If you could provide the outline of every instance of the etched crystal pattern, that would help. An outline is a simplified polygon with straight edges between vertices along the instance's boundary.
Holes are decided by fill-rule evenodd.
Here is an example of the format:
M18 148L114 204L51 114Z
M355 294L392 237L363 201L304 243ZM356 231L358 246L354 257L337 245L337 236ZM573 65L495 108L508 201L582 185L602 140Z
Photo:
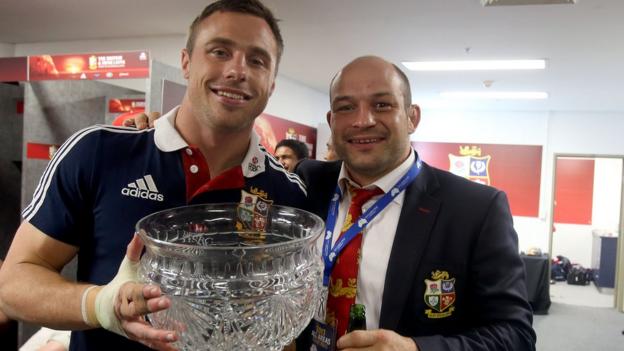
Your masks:
M172 306L167 310L150 315L150 321L158 328L177 330L182 337L176 346L182 350L279 350L289 343L305 328L316 311L320 300L322 265L316 242L323 226L322 219L307 212L291 208L275 206L271 207L267 221L266 233L236 230L236 204L191 206L160 212L146 217L137 224L137 229L146 244L146 253L141 260L139 272L142 281L159 285L164 293L172 299Z

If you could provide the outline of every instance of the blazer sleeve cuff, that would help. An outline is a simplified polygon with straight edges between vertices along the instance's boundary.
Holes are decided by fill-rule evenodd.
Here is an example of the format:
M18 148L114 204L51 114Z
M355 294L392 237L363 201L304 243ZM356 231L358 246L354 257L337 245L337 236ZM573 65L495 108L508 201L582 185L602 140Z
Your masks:
M418 351L451 351L444 342L442 337L438 335L434 335L431 336L412 337L418 348Z

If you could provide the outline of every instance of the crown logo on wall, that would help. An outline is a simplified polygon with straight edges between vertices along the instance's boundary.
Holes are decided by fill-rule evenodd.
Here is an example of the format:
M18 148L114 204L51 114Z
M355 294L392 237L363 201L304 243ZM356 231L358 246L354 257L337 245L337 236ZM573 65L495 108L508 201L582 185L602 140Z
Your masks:
M459 151L460 155L465 156L481 156L481 148L477 146L474 145L470 146L469 145L463 146L459 145Z

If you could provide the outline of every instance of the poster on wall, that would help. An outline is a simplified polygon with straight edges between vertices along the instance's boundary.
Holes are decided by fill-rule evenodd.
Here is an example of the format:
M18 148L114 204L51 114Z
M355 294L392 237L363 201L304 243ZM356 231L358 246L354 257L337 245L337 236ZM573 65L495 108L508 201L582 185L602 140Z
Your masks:
M317 133L316 128L264 113L257 117L254 126L254 130L260 137L262 145L266 148L269 153L273 154L277 143L283 139L291 139L298 140L306 144L310 153L309 158L315 158L316 152L315 148Z
M60 145L49 144L35 143L27 143L26 148L26 159L35 159L50 160L54 155L60 146Z
M539 217L539 202L542 156L542 146L538 145L471 144L460 143L411 142L423 160L430 165L450 172L479 183L495 187L505 192L508 196L512 214L516 216Z
M50 80L82 80L86 79L91 80L114 79L143 78L149 77L149 55L147 51L136 51L132 52L93 53L87 54L39 55L28 56L28 66L29 80L33 81Z
M0 82L13 82L26 81L28 72L27 57L4 57L0 59Z
M123 126L123 122L127 119L132 118L138 113L145 111L145 98L110 98L108 101L108 105L107 124L110 118L110 124L117 126Z

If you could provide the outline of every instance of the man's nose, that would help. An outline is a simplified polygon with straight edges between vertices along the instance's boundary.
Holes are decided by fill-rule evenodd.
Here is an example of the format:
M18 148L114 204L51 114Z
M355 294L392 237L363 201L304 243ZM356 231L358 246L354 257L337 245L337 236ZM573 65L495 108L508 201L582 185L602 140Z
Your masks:
M226 64L226 68L224 73L226 78L232 80L238 81L242 81L246 80L247 70L246 56L242 53L234 53L232 57Z
M375 117L369 106L360 106L356 112L355 118L352 125L355 127L361 127L359 128L368 127L375 125L376 123Z

